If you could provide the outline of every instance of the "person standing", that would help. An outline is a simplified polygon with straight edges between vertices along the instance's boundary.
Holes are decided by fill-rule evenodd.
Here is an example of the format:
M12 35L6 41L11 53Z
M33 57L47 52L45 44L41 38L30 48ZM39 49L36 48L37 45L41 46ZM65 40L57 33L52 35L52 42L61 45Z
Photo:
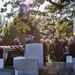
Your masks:
M0 38L0 46L2 46L3 42L3 40L1 36Z
M14 44L19 45L20 41L19 37L18 37L14 39Z
M44 40L45 39L40 39L40 41L43 45L43 55L44 59L43 57L44 63L44 65L46 65L47 59L47 46Z
M27 44L32 43L34 43L34 36L30 35L29 34L26 38L25 36L25 40Z

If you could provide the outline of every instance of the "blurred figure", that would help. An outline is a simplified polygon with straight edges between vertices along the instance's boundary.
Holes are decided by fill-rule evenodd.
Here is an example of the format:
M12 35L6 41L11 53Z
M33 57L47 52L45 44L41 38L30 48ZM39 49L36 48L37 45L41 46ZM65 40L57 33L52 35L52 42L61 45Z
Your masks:
M47 58L47 46L44 40L45 39L40 39L40 41L43 45L43 55L44 59L43 57L44 63L45 66L47 61L48 61Z
M60 45L59 41L57 37L54 38L54 44L55 50L54 51L55 59L57 62L60 58L59 56L60 54Z
M50 44L51 44L49 39L47 39L45 40L47 47L47 54L48 62L50 59L50 54L49 50Z
M19 37L18 37L14 39L14 44L19 45L20 41Z
M72 55L70 56L75 57L75 44L72 38L71 40L70 38L69 43L69 55Z
M47 47L47 51L48 49L47 53L49 53L50 41L51 40L47 39L45 40Z
M0 46L2 46L3 42L3 40L1 36L0 38Z
M0 47L0 58L3 58L3 48Z
M25 38L26 43L34 43L34 36L30 35L29 35L26 37Z
M25 38L26 43L30 43L29 38L28 40L28 36L26 37Z
M52 39L51 42L49 49L50 58L51 60L55 60L55 46L54 39Z

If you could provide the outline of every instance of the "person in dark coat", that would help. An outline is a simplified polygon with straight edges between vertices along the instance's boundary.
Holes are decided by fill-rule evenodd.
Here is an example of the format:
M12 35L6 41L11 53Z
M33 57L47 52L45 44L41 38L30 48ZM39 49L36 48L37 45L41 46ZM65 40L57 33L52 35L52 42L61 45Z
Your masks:
M69 51L69 55L72 55L70 56L75 57L75 44L72 39L71 41L70 39Z
M59 51L60 47L60 44L57 37L55 37L54 42L54 46L55 50L54 51L55 59L57 62L60 58L59 56L60 54L60 49Z
M0 46L2 46L3 42L3 40L1 36L0 38Z
M43 45L43 56L44 60L43 58L44 62L44 65L46 65L47 59L47 46L44 40L45 39L40 39L40 41Z
M52 40L49 48L50 58L52 61L55 59L54 50L55 50L54 41L55 40Z
M0 47L0 58L3 58L3 48Z

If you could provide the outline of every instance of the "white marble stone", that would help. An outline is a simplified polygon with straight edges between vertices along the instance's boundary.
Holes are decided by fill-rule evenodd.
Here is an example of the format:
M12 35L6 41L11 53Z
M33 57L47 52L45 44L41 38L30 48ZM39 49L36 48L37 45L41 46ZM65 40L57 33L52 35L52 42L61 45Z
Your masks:
M68 63L72 63L72 56L66 56L66 62Z
M39 70L38 65L39 67L38 62L38 60L26 59L21 59L19 60L15 60L15 66L14 67L16 71L16 75L17 75L18 72L18 75L39 75Z
M37 43L32 43L30 44L26 44L25 47L25 51L26 49L25 54L26 59L34 59L39 60L39 67L43 66L44 65L43 58L43 44Z
M14 61L13 62L15 67L15 60L25 59L25 57L21 56L17 56L19 57L14 57Z
M4 62L3 59L0 58L0 67L2 70L4 66Z

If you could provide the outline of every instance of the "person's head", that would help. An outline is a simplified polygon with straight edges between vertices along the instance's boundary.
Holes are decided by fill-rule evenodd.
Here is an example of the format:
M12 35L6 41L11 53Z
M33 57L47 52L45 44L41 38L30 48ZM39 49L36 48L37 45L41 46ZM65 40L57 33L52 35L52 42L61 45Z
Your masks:
M31 40L32 39L32 35L28 35L28 39Z
M32 41L34 41L34 36L32 36Z
M44 43L44 39L40 39L40 42L43 43Z
M55 40L53 38L51 41L51 44L54 44L55 42Z
M28 37L26 35L25 40L26 41L28 41Z
M50 40L48 39L47 39L44 41L48 44L50 44Z
M73 40L69 40L68 44L70 45L73 44Z

